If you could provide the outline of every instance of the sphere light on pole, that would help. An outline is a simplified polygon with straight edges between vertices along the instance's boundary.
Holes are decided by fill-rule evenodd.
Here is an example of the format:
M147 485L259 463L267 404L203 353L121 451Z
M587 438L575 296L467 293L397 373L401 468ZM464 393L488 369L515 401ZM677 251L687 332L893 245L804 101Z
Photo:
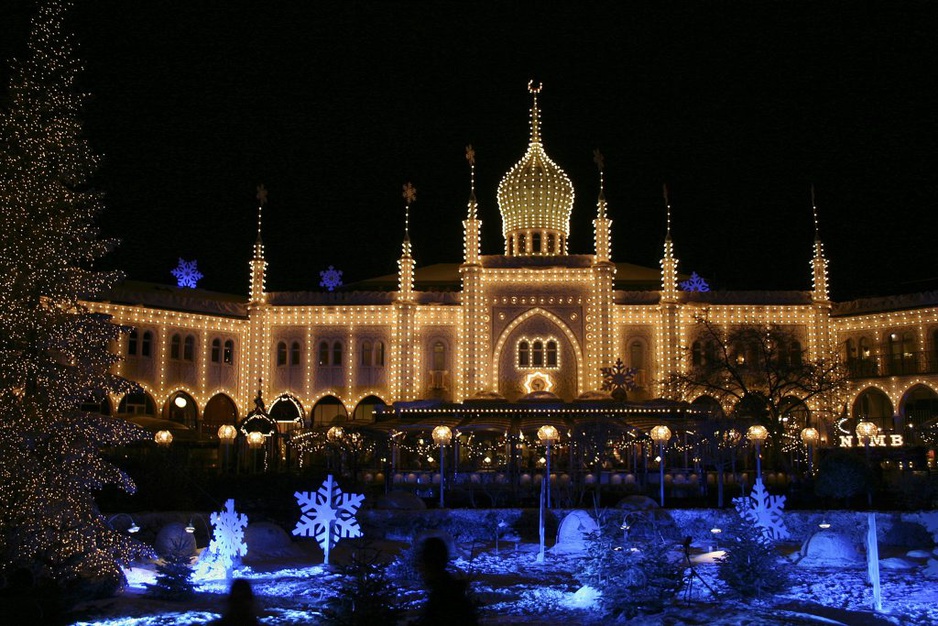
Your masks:
M540 427L537 432L537 437L546 446L546 453L545 458L546 462L546 466L545 470L547 483L546 487L546 506L551 509L551 497L550 480L551 472L550 468L551 462L551 445L559 440L560 436L558 430L553 426L548 424Z
M756 456L757 472L756 479L761 481L761 447L769 435L769 433L766 427L760 424L754 424L747 429L746 438L756 447Z
M659 445L659 496L660 506L664 508L664 461L664 447L670 439L672 435L670 428L665 425L657 425L651 429L649 434L652 440Z
M452 431L447 425L439 425L433 429L432 434L433 441L440 447L440 508L444 508L444 494L445 472L445 447L451 442L453 435Z
M809 467L809 476L813 475L813 451L819 440L819 434L818 430L812 427L806 427L800 432L801 439L807 449L807 455Z
M168 430L160 430L155 433L154 437L154 441L159 445L163 447L168 447L172 443L173 439L172 433Z

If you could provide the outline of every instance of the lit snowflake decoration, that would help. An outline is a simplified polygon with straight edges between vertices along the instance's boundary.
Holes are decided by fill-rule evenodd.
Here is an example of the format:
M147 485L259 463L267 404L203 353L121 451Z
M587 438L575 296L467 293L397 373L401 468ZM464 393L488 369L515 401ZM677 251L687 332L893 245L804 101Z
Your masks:
M247 552L247 546L244 539L244 529L248 523L247 515L237 513L234 509L234 499L228 499L225 504L225 509L220 512L213 512L210 516L210 520L213 527L213 537L208 546L208 552L214 556L213 560L230 573L237 557L243 557Z
M319 272L321 279L319 286L324 287L329 291L332 291L343 284L342 277L343 272L340 270L336 270L331 264L327 269Z
M179 265L171 271L172 275L176 277L178 287L187 288L196 288L198 282L204 275L197 270L197 260L190 261L186 261L182 258L179 258Z
M760 528L767 539L778 540L788 539L790 535L784 523L783 516L784 503L786 498L784 495L776 496L770 495L765 488L761 477L756 479L752 492L748 497L733 498L734 504L741 517Z
M600 368L603 376L603 381L601 389L605 391L610 391L614 394L618 391L627 391L636 388L635 377L637 370L633 368L627 367L622 363L621 359L617 359L615 366Z
M681 290L691 292L707 292L711 290L707 282L695 272L692 273L689 279L678 284Z
M324 551L324 563L328 565L330 550L341 538L353 538L363 536L355 516L365 497L363 494L344 494L330 473L317 492L295 492L295 496L301 509L301 517L292 533L296 535L313 536Z

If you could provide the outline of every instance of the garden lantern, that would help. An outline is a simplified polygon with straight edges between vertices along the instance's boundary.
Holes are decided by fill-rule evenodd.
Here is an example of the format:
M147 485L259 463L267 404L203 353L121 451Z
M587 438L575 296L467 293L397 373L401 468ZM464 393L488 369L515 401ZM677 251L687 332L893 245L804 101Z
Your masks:
M767 428L760 424L754 424L748 428L746 435L747 439L755 446L756 452L756 464L757 468L756 475L756 480L761 480L761 446L769 436Z
M670 439L672 435L671 430L665 425L657 425L651 429L650 434L651 440L658 444L659 452L659 486L660 506L664 508L664 447Z
M439 425L433 429L432 434L433 441L440 447L440 508L444 508L445 460L445 447L451 442L453 434L451 429L445 425Z
M547 484L546 491L547 507L551 509L551 492L550 488L551 464L551 445L559 440L560 436L558 431L553 425L543 425L538 429L537 434L538 439L546 446L546 468L545 466Z

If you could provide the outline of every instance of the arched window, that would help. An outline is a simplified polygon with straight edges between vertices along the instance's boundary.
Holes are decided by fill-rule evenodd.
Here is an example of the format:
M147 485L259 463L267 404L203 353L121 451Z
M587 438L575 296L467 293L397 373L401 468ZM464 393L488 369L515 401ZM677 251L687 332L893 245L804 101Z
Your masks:
M526 341L520 341L518 348L518 363L519 367L530 367L530 344Z
M171 337L170 358L174 360L179 360L180 358L181 338L179 334L175 334Z
M151 347L153 339L153 333L150 331L145 331L143 335L141 346L141 357L151 357Z
M527 245L526 237L525 233L519 233L518 238L518 252L517 250L518 255L525 255L527 252L526 244Z
M704 364L704 360L703 347L702 343L698 340L693 342L692 347L692 365L696 366L700 366Z
M547 236L547 252L553 254L555 251L555 235L550 232Z
M375 343L375 353L374 361L376 366L383 367L385 364L385 348L383 342L379 341Z
M533 342L532 355L532 367L542 367L544 364L544 346L542 341L538 340Z
M536 254L542 252L541 247L541 233L537 232L531 234L531 238L532 252Z
M290 358L290 366L300 365L301 355L301 350L300 343L296 341L291 343Z
M211 362L215 363L219 363L221 360L221 343L220 339L216 338L212 340L211 347Z
M132 329L128 336L127 353L128 355L133 356L137 354L138 338L138 334L136 329Z
M847 339L845 343L845 350L847 362L849 363L856 359L857 355L857 350L855 341L852 339Z
M190 362L194 361L194 344L195 338L191 335L186 335L184 342L183 359Z
M224 345L223 358L223 362L230 365L233 364L234 342L230 339L225 341Z
M558 367L558 350L556 341L550 339L546 344L546 363L547 367Z
M329 363L329 344L325 341L321 341L319 345L318 356L318 364L321 366L327 366Z
M788 345L789 352L789 356L788 360L790 365L793 367L801 367L802 363L802 350L800 342L795 340Z
M361 365L364 367L371 367L373 364L373 344L369 341L363 341L361 347Z
M636 370L640 370L644 369L644 344L640 341L633 341L630 345L630 366Z
M433 347L433 365L432 369L436 371L442 371L446 369L445 365L446 361L446 348L442 341L436 341Z
M287 362L287 348L286 343L281 341L277 344L276 355L276 362L277 366L285 366Z
M343 350L342 343L336 340L333 344L333 353L332 366L341 366L343 362Z

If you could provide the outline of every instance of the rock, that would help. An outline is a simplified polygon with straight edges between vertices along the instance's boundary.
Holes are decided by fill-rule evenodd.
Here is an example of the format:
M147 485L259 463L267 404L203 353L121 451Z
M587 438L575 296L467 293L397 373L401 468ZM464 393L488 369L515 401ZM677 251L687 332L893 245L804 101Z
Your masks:
M865 560L849 537L840 533L827 530L815 533L804 542L799 553L801 557L797 564L807 566L857 566L865 564Z
M297 556L302 552L293 542L291 538L283 528L275 524L262 522L250 524L245 528L244 539L248 548L245 560L254 560L270 558L278 558L290 556Z
M659 504L653 499L649 497L640 495L630 495L620 500L616 506L616 508L627 511L647 511L659 508Z
M196 542L194 534L186 532L186 525L180 522L170 522L162 527L158 533L154 545L154 549L157 555L161 557L172 556L179 556L190 557L196 554Z
M423 500L411 492L405 491L393 491L377 498L374 505L374 509L395 510L426 510L426 505Z
M588 534L599 531L599 527L596 521L585 511L572 511L562 521L558 530L556 542L551 552L578 553L585 552L588 545Z

